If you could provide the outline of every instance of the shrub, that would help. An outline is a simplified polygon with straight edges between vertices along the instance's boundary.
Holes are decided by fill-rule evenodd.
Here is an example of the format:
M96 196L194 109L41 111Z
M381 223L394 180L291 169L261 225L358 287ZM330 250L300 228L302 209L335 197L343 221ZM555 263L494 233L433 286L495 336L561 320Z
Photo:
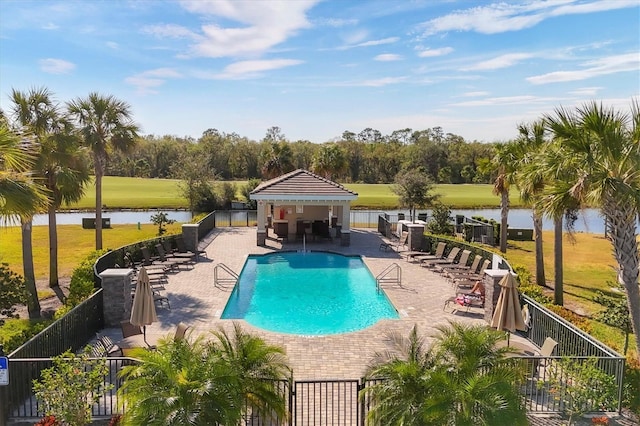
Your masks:
M6 353L10 353L19 347L25 342L48 326L53 321L49 320L37 320L15 319L11 319L6 321L0 330L0 344L2 344Z
M537 302L543 304L551 303L552 299L544 294L542 287L532 282L532 277L530 271L524 265L513 264L512 267L517 276L520 285L518 289L520 293L526 295Z
M640 360L631 356L627 358L625 369L623 399L624 406L628 407L631 411L640 416Z
M15 311L17 305L26 303L28 298L28 293L25 286L24 279L19 275L12 271L7 263L2 263L0 266L0 316L12 318L16 317ZM4 319L0 317L0 325L4 324Z
M550 310L577 327L590 334L591 328L588 318L583 317L568 309L562 306L555 305L550 303L546 303L545 307Z
M91 423L91 408L112 385L104 386L104 377L110 371L104 359L89 359L91 350L87 347L83 353L78 355L68 351L52 359L53 367L41 371L41 381L34 380L33 389L38 400L42 402L46 415L53 415L60 419L66 424L77 426L82 426Z
M88 255L86 259L81 262L73 271L70 284L69 294L65 303L68 308L72 308L93 294L95 285L95 278L93 266L98 258L108 252L108 250L104 249L95 251Z

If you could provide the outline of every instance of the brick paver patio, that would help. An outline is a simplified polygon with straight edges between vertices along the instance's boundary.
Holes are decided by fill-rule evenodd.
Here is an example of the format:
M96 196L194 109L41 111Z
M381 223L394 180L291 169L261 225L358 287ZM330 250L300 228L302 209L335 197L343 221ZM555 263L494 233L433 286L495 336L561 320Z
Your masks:
M375 277L392 263L396 263L402 268L402 287L395 285L383 285L384 290L400 315L399 320L383 320L371 327L357 332L327 336L303 336L275 333L259 329L242 320L238 320L246 330L264 337L267 341L284 347L296 380L358 378L362 377L367 364L374 353L385 349L385 337L389 331L396 331L406 335L416 323L420 333L428 338L436 332L435 327L451 320L485 324L481 309L473 308L468 312L464 310L452 313L450 309L443 311L444 301L455 293L450 284L439 275L415 263L408 262L397 252L379 250L380 243L385 241L375 230L353 229L351 236L351 247L341 247L338 240L306 243L307 250L324 250L348 254L360 254ZM282 242L268 238L266 247L256 246L256 228L217 228L206 238L210 242L206 248L208 259L201 258L193 269L184 269L177 273L171 274L165 292L170 301L171 310L157 308L159 321L147 327L147 335L152 339L173 333L177 324L182 321L192 326L192 335L206 334L220 326L227 327L231 325L231 320L221 320L220 316L231 292L231 288L217 288L214 284L214 267L221 262L239 274L249 254L261 254L281 250L297 250L302 248L302 242ZM117 330L110 330L110 334L116 333L118 339Z

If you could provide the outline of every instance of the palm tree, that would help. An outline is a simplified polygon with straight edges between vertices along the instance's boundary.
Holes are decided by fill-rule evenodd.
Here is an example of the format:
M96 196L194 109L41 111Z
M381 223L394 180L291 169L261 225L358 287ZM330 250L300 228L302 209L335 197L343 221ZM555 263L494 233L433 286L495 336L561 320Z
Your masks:
M277 381L287 378L289 370L283 357L284 349L266 344L262 339L243 332L239 325L235 324L231 335L221 329L214 332L215 340L206 344L201 336L190 342L187 338L178 341L167 339L160 341L156 351L141 350L134 354L142 362L124 368L121 374L125 380L121 391L127 404L127 410L124 421L124 425L238 425L249 406L254 414L258 413L265 418L278 416L285 418L285 402L283 394L277 392Z
M0 217L10 222L18 218L23 223L30 223L30 218L38 211L44 208L47 204L46 189L33 180L31 170L35 157L31 144L25 143L26 139L19 136L9 129L5 120L0 121ZM23 232L23 260L25 275L25 283L29 295L27 306L30 318L40 317L40 308L33 269L33 259L31 247L31 234ZM28 230L32 229L29 225Z
M500 251L506 254L507 248L507 240L508 214L510 205L509 194L510 185L514 183L515 176L514 172L518 159L516 152L516 145L512 142L496 147L496 154L493 159L494 164L498 166L498 173L494 182L493 193L501 197L500 205L501 209L500 242Z
M105 172L108 158L108 153L110 149L126 152L134 145L139 128L132 120L131 108L127 103L112 96L103 96L94 92L83 98L78 98L68 103L67 107L70 114L80 124L80 131L86 145L91 149L95 173L96 197L96 250L102 249L102 178Z
M438 410L434 412L430 403L430 396L438 391L430 379L435 367L435 360L431 352L427 350L425 340L419 335L415 325L407 338L397 333L389 334L388 339L391 343L391 349L385 352L376 353L370 363L366 374L367 378L376 380L375 383L366 387L360 398L371 403L367 418L368 424L381 425L423 425L436 424L444 414Z
M45 88L31 89L28 93L12 90L12 100L14 104L14 113L24 130L35 135L39 146L39 151L34 166L34 170L48 190L49 196L49 202L47 207L49 222L49 246L50 258L49 287L58 287L58 254L56 212L63 202L68 203L78 201L84 193L84 187L89 179L87 162L79 148L79 140L74 135L74 130L69 121L61 113L57 104L53 101L51 92Z
M640 355L640 324L639 257L636 226L640 210L640 106L637 101L632 103L631 114L625 114L592 102L572 111L561 108L555 110L554 114L544 115L548 128L553 134L556 142L549 151L541 165L547 175L556 178L549 180L543 201L545 211L556 216L570 207L583 206L598 206L606 220L606 228L614 249L614 256L619 266L618 281L626 290L627 297L638 354Z
M544 177L540 172L536 159L540 151L546 143L544 121L539 120L529 124L523 124L518 127L519 137L516 141L520 148L521 156L518 167L517 185L520 190L521 199L527 204L532 206L532 210L536 258L536 284L542 286L546 285L546 279L545 275L542 232L542 222L543 216L535 201L539 198L544 187Z
M270 418L274 420L278 418L282 419L286 417L286 407L283 395L279 390L278 382L289 377L291 373L282 348L268 344L261 338L245 333L238 323L234 323L232 335L221 328L212 333L216 338L208 350L231 368L234 373L239 389L237 405L245 407L245 401L250 407L253 414L257 414L263 419Z
M142 362L124 367L120 374L125 379L121 391L128 406L123 420L125 425L146 425L169 426L217 424L231 424L229 420L237 420L239 408L234 406L235 401L231 398L229 392L235 388L233 373L227 365L214 362L208 356L204 342L200 338L191 343L185 339L160 341L155 352L142 349L132 354Z
M290 146L285 140L277 142L273 140L264 141L267 145L263 154L265 159L261 170L264 177L268 179L271 179L293 170L292 154Z
M313 172L330 180L337 176L343 175L347 169L348 165L343 149L338 145L334 143L327 144L323 144L316 153L313 158L312 167Z
M369 424L382 425L472 425L480 424L503 425L528 424L517 387L519 379L519 368L504 357L508 352L508 348L496 349L496 343L504 338L503 334L482 326L472 326L453 323L440 327L432 351L426 351L424 340L419 337L415 326L407 339L394 335L389 336L395 350L381 354L376 354L368 370L367 378L379 378L378 382L366 388L360 398L369 397L372 405L368 415Z

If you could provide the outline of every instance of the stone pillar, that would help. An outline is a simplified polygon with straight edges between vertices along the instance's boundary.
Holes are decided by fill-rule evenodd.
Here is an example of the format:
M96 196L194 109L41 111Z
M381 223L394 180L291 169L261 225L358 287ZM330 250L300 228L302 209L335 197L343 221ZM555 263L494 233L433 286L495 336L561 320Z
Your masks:
M346 231L341 230L340 238L341 242L341 246L350 246L350 231Z
M199 252L198 248L199 242L199 224L182 224L182 234L185 245L186 250L193 252L196 256L196 261L200 260L199 259Z
M510 272L509 270L499 269L487 269L485 273L483 282L485 289L484 319L489 323L491 323L494 311L501 289L499 283L504 276Z
M421 249L422 245L422 241L424 233L424 225L420 224L407 224L408 234L407 249L411 251L417 251Z
M120 322L126 319L130 315L132 302L131 297L131 286L133 269L123 268L107 269L98 275L102 279L103 297L103 310L105 325L112 326L120 326Z
M265 246L266 244L267 232L268 231L264 230L263 231L257 230L257 245L260 246Z
M342 224L341 229L341 246L350 246L350 206L348 203L344 203L342 210L342 215L341 220Z

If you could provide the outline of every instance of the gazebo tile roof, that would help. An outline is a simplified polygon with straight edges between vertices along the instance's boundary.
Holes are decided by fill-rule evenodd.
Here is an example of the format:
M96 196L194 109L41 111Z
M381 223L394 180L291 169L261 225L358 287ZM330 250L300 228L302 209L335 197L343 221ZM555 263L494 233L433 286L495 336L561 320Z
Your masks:
M346 188L342 185L303 169L299 169L262 183L251 192L251 195L284 195L291 196L295 195L304 196L320 196L325 197L338 196L343 197L348 196L357 197L357 193Z

